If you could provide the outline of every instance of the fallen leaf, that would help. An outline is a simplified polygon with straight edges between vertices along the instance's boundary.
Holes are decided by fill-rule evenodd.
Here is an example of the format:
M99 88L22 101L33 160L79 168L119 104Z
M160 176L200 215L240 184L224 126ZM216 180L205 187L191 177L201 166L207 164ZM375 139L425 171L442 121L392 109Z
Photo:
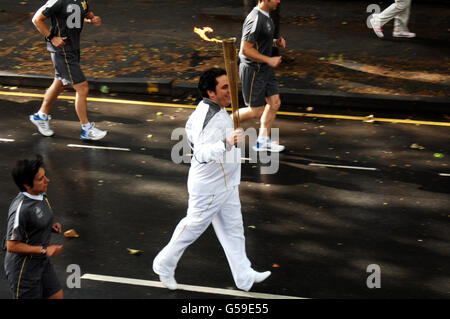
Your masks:
M256 229L256 226L252 225L251 225L249 226L248 227L248 228L255 229Z
M157 116L161 116L164 114L161 112L157 112L156 114Z
M366 123L373 123L374 121L374 117L373 115L369 115L369 117L368 115L364 121Z
M110 91L108 86L104 85L102 87L101 85L100 91L105 94L108 94Z
M130 255L140 255L144 252L141 250L127 248L128 251Z
M277 264L273 264L272 267L273 268L279 268L281 267Z
M437 158L444 158L444 155L441 153L434 153L433 156Z
M69 238L78 238L79 236L75 230L73 229L71 229L64 232L64 237Z
M426 148L422 146L415 143L411 144L410 147L412 149L416 149L423 150Z

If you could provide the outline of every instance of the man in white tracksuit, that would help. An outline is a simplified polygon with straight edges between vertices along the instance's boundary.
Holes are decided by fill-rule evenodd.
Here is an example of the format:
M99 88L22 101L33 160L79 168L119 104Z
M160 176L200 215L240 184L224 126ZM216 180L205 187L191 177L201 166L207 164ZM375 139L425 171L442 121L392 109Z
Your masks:
M251 264L246 254L244 231L239 194L239 189L241 170L241 156L240 149L234 146L243 141L244 137L242 129L233 130L233 122L225 109L230 103L230 98L228 81L225 70L215 68L204 72L200 78L198 87L204 99L198 105L188 120L186 126L186 131L193 153L188 179L189 200L187 214L177 225L170 241L156 257L153 262L153 271L158 274L163 285L172 290L178 289L174 275L177 264L185 249L197 239L208 227L212 223L216 234L225 252L235 283L238 288L246 291L250 290L254 283L262 282L270 275L270 271L261 273L251 269Z
M395 2L379 14L373 14L371 20L370 18L370 23L376 35L380 38L384 37L382 30L383 25L384 25L394 18L394 26L393 37L406 38L413 38L417 35L414 33L409 31L408 27L408 23L410 14L411 0L395 0Z

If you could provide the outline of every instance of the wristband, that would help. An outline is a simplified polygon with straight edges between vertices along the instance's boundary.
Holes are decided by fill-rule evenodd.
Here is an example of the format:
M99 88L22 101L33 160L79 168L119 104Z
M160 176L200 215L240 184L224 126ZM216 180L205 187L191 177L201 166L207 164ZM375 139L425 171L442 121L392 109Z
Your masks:
M51 42L51 41L54 37L55 36L52 31L49 35L50 36L45 37L45 39L47 42Z

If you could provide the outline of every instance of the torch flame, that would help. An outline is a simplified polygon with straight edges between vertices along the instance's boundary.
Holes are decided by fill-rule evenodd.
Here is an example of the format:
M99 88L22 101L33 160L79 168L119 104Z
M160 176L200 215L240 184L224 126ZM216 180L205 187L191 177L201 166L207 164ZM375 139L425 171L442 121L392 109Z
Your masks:
M215 31L210 27L205 27L202 29L195 27L194 28L194 32L198 34L202 39L206 41L212 42L223 43L221 42L223 41L216 38L209 39L207 35L206 37L206 33L209 33Z

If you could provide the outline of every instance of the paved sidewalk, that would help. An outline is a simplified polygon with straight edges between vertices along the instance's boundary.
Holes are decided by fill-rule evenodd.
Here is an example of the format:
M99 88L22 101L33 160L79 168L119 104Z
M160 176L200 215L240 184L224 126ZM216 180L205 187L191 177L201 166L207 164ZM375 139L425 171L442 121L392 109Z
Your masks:
M413 1L410 29L418 35L416 39L394 39L391 34L392 24L385 25L385 39L379 40L366 25L368 1L282 0L280 32L287 40L287 48L280 51L284 61L277 71L285 101L303 104L360 105L386 106L387 100L406 110L421 106L428 111L433 105L439 113L448 109L450 80L449 63L449 8L439 1L427 2ZM158 92L176 97L195 94L195 84L200 73L211 66L223 66L222 46L203 41L193 33L193 26L212 26L215 30L213 37L241 37L241 27L245 14L243 2L231 0L188 1L182 0L151 1L131 0L126 2L113 0L90 0L91 8L104 20L100 29L86 25L82 37L82 66L94 89L106 85L110 88L127 90L126 83L131 82L128 89L137 93ZM0 3L0 72L0 85L30 84L24 74L34 74L31 85L46 86L41 75L52 77L53 68L43 40L31 23L31 16L42 4L44 0L30 0ZM389 3L383 3L379 8L384 9Z

